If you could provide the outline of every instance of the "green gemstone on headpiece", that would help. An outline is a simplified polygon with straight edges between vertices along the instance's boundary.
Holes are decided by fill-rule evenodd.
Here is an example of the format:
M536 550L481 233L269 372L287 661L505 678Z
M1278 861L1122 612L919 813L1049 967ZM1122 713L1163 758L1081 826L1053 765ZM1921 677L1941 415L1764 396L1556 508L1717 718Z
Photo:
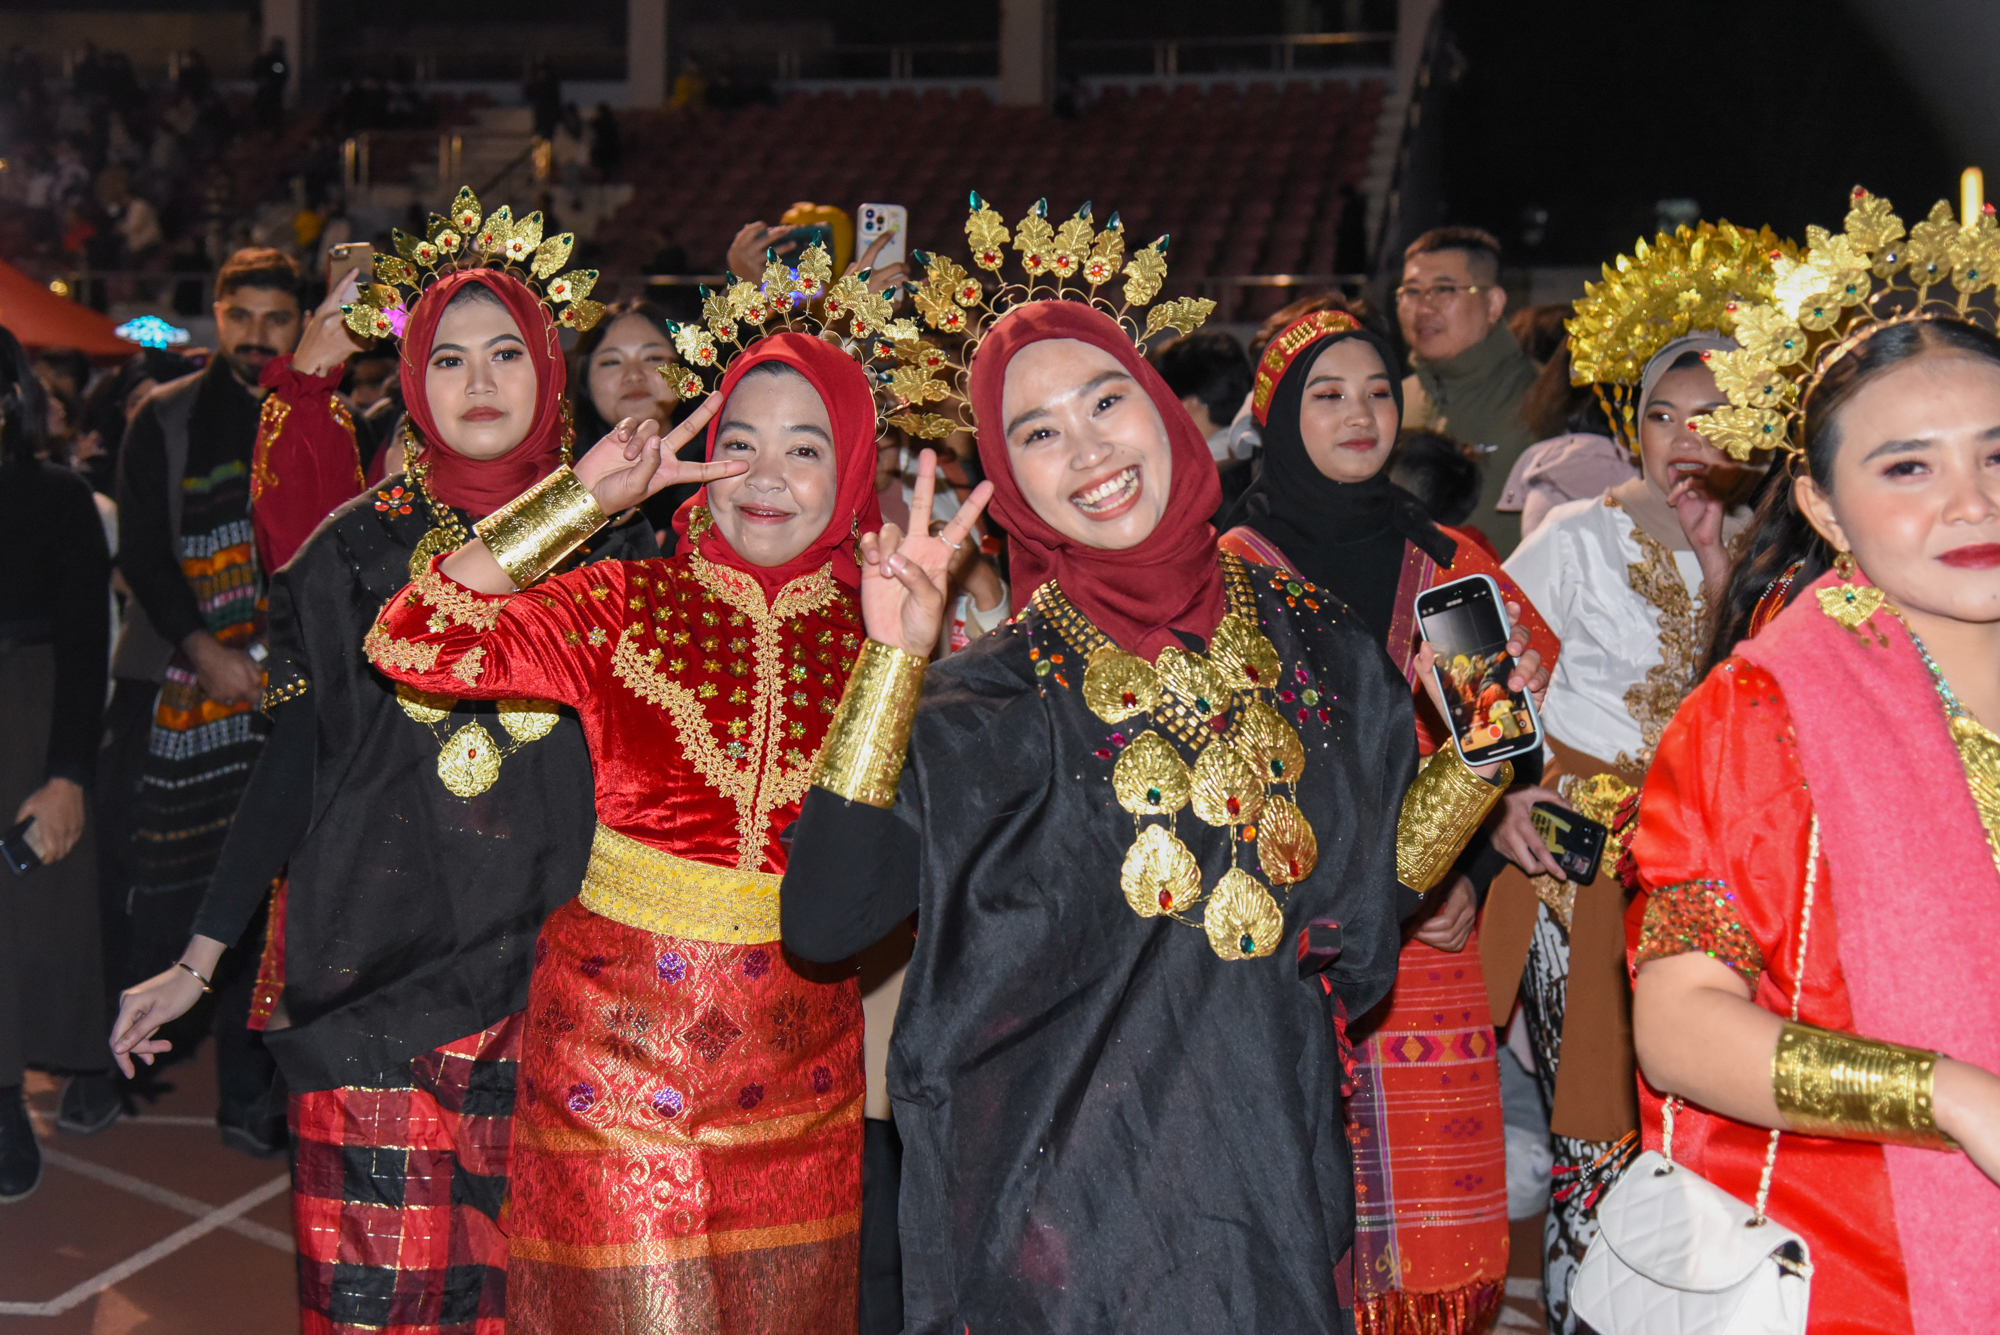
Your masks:
M1251 934L1246 933L1240 938L1239 947L1242 953L1247 954L1253 953L1255 946L1255 939Z

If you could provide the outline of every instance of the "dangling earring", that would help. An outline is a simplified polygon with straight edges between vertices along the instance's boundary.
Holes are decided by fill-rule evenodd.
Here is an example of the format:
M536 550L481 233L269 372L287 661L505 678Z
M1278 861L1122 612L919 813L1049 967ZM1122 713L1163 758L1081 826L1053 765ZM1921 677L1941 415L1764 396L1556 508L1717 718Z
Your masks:
M1822 611L1850 632L1861 634L1861 628L1884 603L1886 596L1882 590L1871 585L1853 583L1856 567L1851 552L1843 550L1835 555L1833 568L1842 581L1839 586L1820 590L1817 595ZM1875 639L1886 646L1886 639L1879 630L1871 626Z

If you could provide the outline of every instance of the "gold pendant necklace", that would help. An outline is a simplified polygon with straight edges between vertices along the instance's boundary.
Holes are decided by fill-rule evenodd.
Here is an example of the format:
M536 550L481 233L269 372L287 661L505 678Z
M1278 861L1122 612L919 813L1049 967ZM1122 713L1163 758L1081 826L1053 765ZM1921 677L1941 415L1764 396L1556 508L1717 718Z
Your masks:
M496 716L513 743L503 747L479 721L473 720L446 734L440 727L459 702L453 697L428 693L400 683L395 687L399 705L408 717L429 729L440 744L436 773L447 790L464 799L487 792L497 781L503 760L527 744L542 739L554 729L559 716L555 704L521 697L499 700ZM428 572L433 557L458 550L471 537L457 516L434 497L426 483L427 466L416 462L418 450L406 418L403 437L404 473L431 513L433 524L419 539L409 559L408 573L413 582Z
M1281 666L1275 648L1257 627L1254 596L1240 560L1222 557L1230 605L1203 655L1170 646L1151 664L1114 644L1049 582L1033 596L1034 605L1085 665L1082 689L1085 705L1112 726L1143 716L1153 725L1123 744L1112 772L1113 794L1135 820L1135 838L1122 865L1121 888L1128 905L1142 917L1166 916L1203 929L1215 954L1229 960L1267 957L1276 949L1285 928L1281 909L1267 884L1287 888L1309 875L1317 862L1316 838L1295 801L1305 753L1296 731L1261 695L1278 687ZM1179 811L1188 807L1206 824L1231 830L1232 866L1205 895L1198 863L1175 831ZM1067 686L1061 653L1042 658L1039 648L1031 650L1035 674ZM1264 883L1236 863L1244 843L1254 844ZM1191 767L1182 756L1181 746L1197 754ZM1203 910L1198 922L1187 913L1198 904ZM1165 824L1147 824L1148 817L1165 817Z

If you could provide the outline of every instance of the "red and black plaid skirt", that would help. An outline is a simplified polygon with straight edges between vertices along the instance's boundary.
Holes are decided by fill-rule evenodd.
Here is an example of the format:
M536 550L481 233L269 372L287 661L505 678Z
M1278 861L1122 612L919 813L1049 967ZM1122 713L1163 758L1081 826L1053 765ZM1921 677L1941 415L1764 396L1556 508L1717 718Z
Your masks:
M503 1335L508 1244L497 1220L505 1197L522 1018L518 1013L481 1033L453 1042L411 1061L412 1085L401 1088L342 1088L291 1095L289 1116L296 1147L293 1198L303 1335L344 1335L349 1331L456 1332L466 1335Z

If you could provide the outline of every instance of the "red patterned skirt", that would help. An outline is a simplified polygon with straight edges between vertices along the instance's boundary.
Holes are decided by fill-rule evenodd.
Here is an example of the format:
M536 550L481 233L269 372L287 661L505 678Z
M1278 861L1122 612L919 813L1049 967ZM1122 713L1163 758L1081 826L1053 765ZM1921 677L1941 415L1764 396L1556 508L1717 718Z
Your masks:
M574 901L550 916L538 943L514 1132L508 1318L513 1331L838 1335L856 1330L863 1100L862 1021L857 985L850 974L828 984L795 973L778 944L734 945L655 934L598 916Z

